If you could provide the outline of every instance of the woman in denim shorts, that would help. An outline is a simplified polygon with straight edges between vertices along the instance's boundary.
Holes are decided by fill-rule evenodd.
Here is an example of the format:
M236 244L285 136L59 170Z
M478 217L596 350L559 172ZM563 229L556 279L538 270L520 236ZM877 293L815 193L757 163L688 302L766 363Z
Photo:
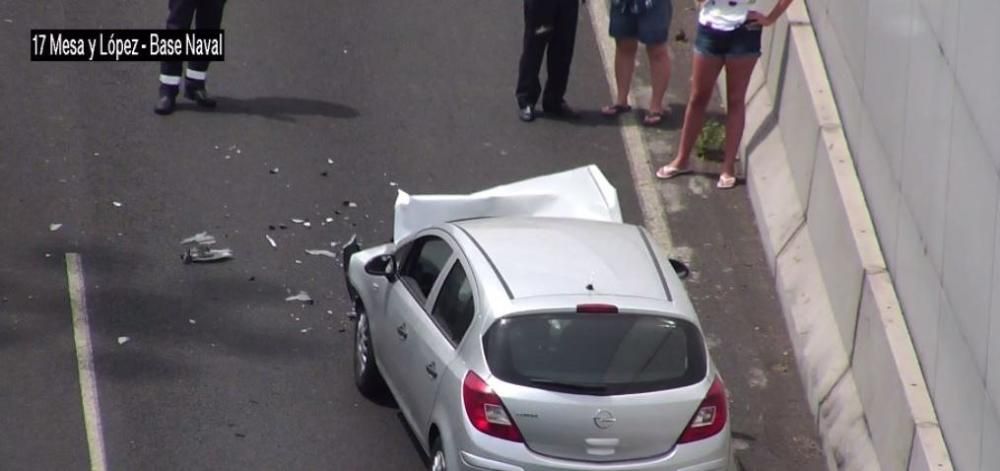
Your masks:
M635 67L635 63L639 42L645 44L649 59L652 87L652 95L648 110L643 122L647 125L659 124L663 116L663 100L669 80L670 64L667 41L672 12L671 0L611 0L609 34L616 39L615 70L617 93L616 102L601 109L605 116L616 116L632 109L628 104L628 96Z
M686 112L677 156L673 161L656 172L657 177L664 179L691 172L689 158L695 142L703 127L705 114L714 86L723 67L726 69L726 96L727 102L726 133L723 164L717 187L721 189L732 188L736 184L735 171L736 154L743 134L745 119L745 100L751 74L761 51L761 38L762 28L772 25L784 12L793 0L779 0L769 14L765 15L751 8L757 0L695 0L701 3L697 33L694 45L691 94Z

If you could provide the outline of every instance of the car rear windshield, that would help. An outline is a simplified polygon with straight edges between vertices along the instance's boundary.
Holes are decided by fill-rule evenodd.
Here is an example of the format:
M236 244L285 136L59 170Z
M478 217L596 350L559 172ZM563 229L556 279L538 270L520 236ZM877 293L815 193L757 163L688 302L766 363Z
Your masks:
M615 395L640 393L677 388L694 384L702 380L707 373L705 351L698 328L690 322L661 316L625 314L582 314L572 313L524 315L500 319L490 328L484 338L484 346L487 362L493 374L506 382L548 390L591 395Z

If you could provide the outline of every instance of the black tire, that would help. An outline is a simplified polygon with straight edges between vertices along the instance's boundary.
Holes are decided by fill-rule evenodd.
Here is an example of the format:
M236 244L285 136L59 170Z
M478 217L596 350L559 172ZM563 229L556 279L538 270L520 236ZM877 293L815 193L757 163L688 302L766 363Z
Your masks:
M386 386L375 361L375 351L372 343L367 313L359 306L355 324L353 369L356 386L363 396L370 398L378 398L386 392Z
M445 452L440 437L435 437L431 445L428 468L431 471L447 471L447 461Z

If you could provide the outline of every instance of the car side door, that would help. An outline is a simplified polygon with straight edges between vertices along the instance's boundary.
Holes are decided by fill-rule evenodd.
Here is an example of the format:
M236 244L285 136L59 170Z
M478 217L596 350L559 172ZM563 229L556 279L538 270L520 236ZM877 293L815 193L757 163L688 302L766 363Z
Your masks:
M401 247L397 252L399 268L397 282L393 283L386 301L385 320L378 333L380 342L375 346L386 379L392 388L403 414L412 424L416 423L414 418L412 392L409 388L408 371L410 364L409 358L413 353L416 334L415 329L426 317L427 306L441 275L453 256L453 248L439 235L424 235Z
M451 259L436 285L421 319L412 319L412 341L403 374L414 422L414 427L422 439L426 439L425 435L429 429L431 415L440 385L445 384L461 384L462 378L449 378L456 374L449 368L456 356L458 347L468 331L476 311L475 285L457 253Z

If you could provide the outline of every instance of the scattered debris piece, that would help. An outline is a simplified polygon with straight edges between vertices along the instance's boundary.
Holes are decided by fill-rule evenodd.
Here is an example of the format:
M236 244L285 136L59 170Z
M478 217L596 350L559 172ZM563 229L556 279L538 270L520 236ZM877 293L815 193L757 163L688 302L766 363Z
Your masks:
M300 330L300 332L304 334L307 333L313 329L310 326L309 328L305 328Z
M189 319L188 321L190 325L194 325L198 322L194 319Z
M326 171L322 171L321 174L321 176L326 177L328 176L328 172Z
M279 224L278 228L282 230L284 230L288 229L288 226L284 224Z
M675 40L678 42L687 42L687 38L686 33L682 28L675 36Z
M272 247L276 249L277 247L275 240L268 235L265 235L266 238L268 242Z
M305 219L297 218L292 218L291 221L292 222L296 224L302 224L307 221L303 220Z
M268 230L272 231L276 230L276 226L272 225L269 225L268 228Z
M215 237L205 232L201 232L181 241L181 245L189 245L194 244L194 246L188 248L181 258L186 263L205 263L216 262L233 258L232 250L227 248L221 249L210 249L209 246L214 245L216 241Z
M184 263L208 263L226 260L233 258L233 254L231 249L210 249L205 246L196 246L188 249L182 257Z
M210 235L206 232L200 232L179 242L183 245L191 244L206 245L214 245L216 241L215 237Z
M329 158L328 157L327 161L329 165L333 165L334 163L333 159Z
M334 218L330 217L326 217L328 218L325 218L325 223L330 223L334 222Z
M302 225L307 228L311 228L311 222L307 221L302 224Z
M333 248L337 246L338 244L338 242L334 241L335 242L330 242L330 246Z
M116 207L122 207L123 205L123 203L117 201L113 201L112 204Z
M358 206L356 202L346 200L341 204L345 207L355 208Z
M287 297L285 300L289 302L297 301L305 303L310 305L314 304L314 300L310 297L308 293L304 291L299 291L299 293L295 295Z
M279 172L279 168L277 167L273 168L268 172L271 174L278 174Z
M297 259L293 261L295 262L293 263L298 264L302 264L302 261Z
M50 223L49 230L52 232L57 231L64 225L60 223L52 223L51 225Z
M324 256L336 259L337 255L335 253L328 250L318 249L306 249L305 252L310 255L319 256Z
M390 181L389 184L392 187L397 187L398 185L398 183L393 181Z
M130 337L126 336L121 336L117 338L117 341L119 345L122 345L130 341L131 340Z

